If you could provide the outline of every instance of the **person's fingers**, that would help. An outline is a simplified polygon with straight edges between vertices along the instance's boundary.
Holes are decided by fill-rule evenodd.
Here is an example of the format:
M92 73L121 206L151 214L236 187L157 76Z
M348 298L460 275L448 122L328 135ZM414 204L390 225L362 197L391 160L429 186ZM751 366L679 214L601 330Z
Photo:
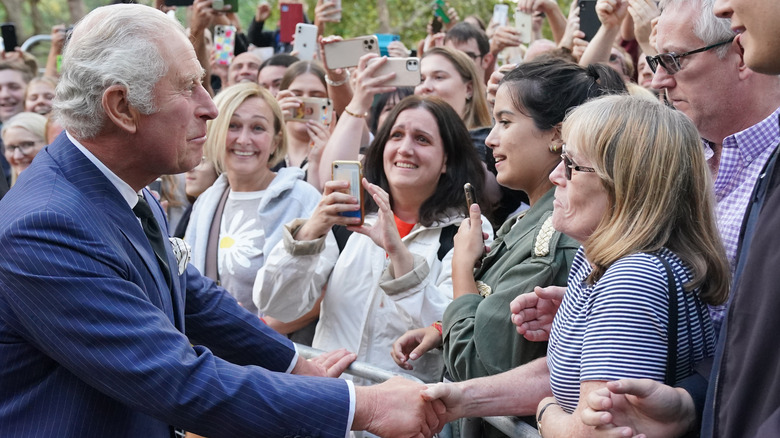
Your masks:
M450 390L448 385L444 383L436 383L438 384L427 385L427 388L420 393L423 399L427 401L431 401L440 399L444 398L450 394Z

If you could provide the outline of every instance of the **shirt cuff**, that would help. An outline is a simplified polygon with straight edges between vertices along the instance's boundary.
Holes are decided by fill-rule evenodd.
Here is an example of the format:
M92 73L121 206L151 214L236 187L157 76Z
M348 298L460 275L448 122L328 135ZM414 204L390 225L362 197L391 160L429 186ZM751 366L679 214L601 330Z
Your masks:
M355 394L354 383L350 380L345 380L348 387L349 393L349 397L350 401L348 419L347 423L346 428L345 438L349 438L352 425L354 419L355 407L355 400L356 396Z
M296 365L299 358L299 353L295 349L294 355L292 359L290 364L285 372L285 373L290 374Z

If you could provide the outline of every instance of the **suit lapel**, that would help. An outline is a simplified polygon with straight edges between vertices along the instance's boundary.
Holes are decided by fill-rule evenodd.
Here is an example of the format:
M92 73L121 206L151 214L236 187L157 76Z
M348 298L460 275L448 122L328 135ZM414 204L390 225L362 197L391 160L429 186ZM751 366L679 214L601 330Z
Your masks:
M183 300L179 298L181 287L178 281L173 281L174 293L172 294L166 282L150 244L137 218L117 189L97 167L69 141L64 132L46 150L59 166L64 176L81 190L99 211L105 212L118 233L124 236L143 262L146 273L156 287L152 290L146 289L147 295L155 295L163 310L172 322L179 330L183 330ZM147 198L157 219L162 225L162 211L158 203L148 198L153 198L150 194ZM165 242L170 265L174 270L177 265L172 255L170 244ZM161 229L167 233L167 228L161 225ZM173 279L179 279L174 274Z

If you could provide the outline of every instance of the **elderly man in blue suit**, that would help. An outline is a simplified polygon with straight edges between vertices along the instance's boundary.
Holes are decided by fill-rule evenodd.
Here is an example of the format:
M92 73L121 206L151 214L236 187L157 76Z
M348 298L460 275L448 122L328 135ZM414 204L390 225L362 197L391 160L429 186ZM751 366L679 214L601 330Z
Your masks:
M161 175L184 172L200 162L207 120L215 118L217 110L201 83L204 73L182 27L159 11L142 5L116 5L95 9L76 26L64 54L62 79L57 91L56 112L66 132L40 154L0 204L0 437L172 437L178 427L211 437L284 436L344 437L350 429L365 430L384 436L429 436L437 430L440 410L422 400L419 385L399 378L373 387L354 387L344 380L325 377L339 375L355 356L345 351L330 352L311 362L299 357L289 341L274 333L192 266L178 268L167 239L153 237L168 234L161 207L143 187Z

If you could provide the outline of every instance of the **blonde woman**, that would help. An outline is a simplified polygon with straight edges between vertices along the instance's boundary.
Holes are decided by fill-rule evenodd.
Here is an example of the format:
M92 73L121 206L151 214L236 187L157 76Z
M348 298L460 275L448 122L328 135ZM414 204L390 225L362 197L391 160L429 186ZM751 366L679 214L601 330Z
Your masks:
M317 205L321 197L319 192L303 180L304 172L298 167L281 168L277 173L269 170L285 156L287 140L282 112L272 95L257 84L244 83L225 88L215 99L220 115L209 123L204 153L220 175L212 186L199 196L194 206L185 238L192 247L192 263L202 272L219 280L243 307L257 314L258 310L252 300L252 289L257 271L263 266L271 248L280 241L283 224L297 218L308 217Z
M35 156L46 144L45 138L46 126L46 117L36 113L30 112L22 112L12 117L3 124L2 133L2 139L5 146L5 157L11 166L12 171L11 178L12 186L21 172L29 166Z
M721 304L728 294L729 270L713 214L712 183L695 126L682 114L653 101L631 96L615 96L589 102L575 109L564 122L562 161L549 177L556 186L553 217L553 227L582 243L573 263L566 292L551 329L547 359L553 396L541 401L537 415L543 437L591 436L596 430L581 423L580 414L588 394L605 386L607 381L625 378L646 378L671 384L691 374L695 363L714 353L714 333L705 304Z

